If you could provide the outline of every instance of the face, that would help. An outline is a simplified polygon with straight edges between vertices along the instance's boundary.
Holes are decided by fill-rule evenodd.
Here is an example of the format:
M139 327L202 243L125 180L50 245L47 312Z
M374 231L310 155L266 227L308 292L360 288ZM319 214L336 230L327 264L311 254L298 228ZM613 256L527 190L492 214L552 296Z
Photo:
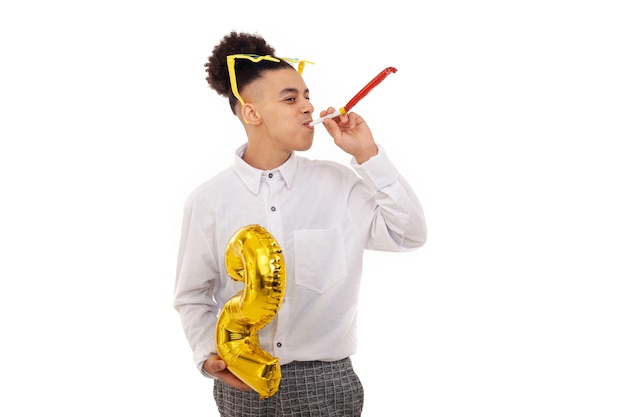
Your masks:
M246 102L253 106L258 118L258 127L266 143L274 149L286 152L307 150L311 147L315 129L309 125L312 119L314 109L309 100L309 91L302 77L297 71L287 68L277 70L268 71L258 80L246 87Z

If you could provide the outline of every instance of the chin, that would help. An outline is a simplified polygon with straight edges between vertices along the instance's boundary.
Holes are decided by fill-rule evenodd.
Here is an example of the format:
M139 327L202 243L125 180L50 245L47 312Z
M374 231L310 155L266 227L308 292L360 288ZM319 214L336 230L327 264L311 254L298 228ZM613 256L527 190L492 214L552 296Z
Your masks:
M309 150L312 146L313 143L312 138L305 143L303 143L300 150L304 151Z
M308 150L312 147L313 141L313 137L314 136L310 135L307 137L303 138L299 141L295 147L295 150L300 151L304 151Z

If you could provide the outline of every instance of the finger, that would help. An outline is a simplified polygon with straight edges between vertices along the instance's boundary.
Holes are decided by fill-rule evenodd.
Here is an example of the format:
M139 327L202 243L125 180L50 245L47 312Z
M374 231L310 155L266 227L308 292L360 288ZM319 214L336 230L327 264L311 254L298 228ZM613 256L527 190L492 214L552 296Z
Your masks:
M331 114L335 112L335 109L333 107L329 107L329 108L320 112L320 117L323 117L327 115L327 114Z
M323 120L323 124L327 131L330 135L331 137L335 138L340 134L340 130L338 126L336 121L333 119L328 118L328 119Z
M226 363L222 360L218 360L211 362L209 365L211 371L214 372L220 372L225 370L227 366L226 367Z
M350 113L349 116L349 126L350 128L354 128L356 126L357 122L358 115L355 113Z
M227 366L225 362L218 357L216 356L210 356L205 362L204 366L206 370L210 373L216 373L225 370Z

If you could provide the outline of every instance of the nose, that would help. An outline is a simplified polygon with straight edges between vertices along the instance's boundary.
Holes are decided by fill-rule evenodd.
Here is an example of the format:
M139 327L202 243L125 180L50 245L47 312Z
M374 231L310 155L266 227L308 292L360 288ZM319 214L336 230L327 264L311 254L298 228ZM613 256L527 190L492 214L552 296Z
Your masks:
M303 105L302 109L303 113L308 114L312 114L314 110L314 107L310 101L311 100L305 99L304 105Z

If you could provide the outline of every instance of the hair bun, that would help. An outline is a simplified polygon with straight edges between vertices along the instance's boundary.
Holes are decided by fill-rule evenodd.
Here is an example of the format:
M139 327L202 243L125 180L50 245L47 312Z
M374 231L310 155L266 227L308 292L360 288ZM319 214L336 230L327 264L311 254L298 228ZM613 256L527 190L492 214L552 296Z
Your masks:
M218 94L226 97L230 97L230 82L227 65L226 56L240 53L244 54L275 55L275 49L266 42L264 38L257 34L247 33L240 33L233 31L222 38L220 42L213 48L212 55L208 58L208 62L204 64L207 75L206 79L210 87L215 90Z

